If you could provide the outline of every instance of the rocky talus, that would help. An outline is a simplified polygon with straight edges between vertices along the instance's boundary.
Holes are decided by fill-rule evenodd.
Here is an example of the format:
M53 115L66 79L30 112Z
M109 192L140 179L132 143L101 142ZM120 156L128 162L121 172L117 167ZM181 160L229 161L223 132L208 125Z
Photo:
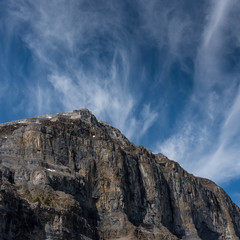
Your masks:
M40 240L44 239L53 240L78 240L103 239L142 240L148 239L171 240L183 239L198 240L224 240L231 239L236 240L240 238L240 210L222 189L209 180L195 177L184 170L175 162L160 154L155 154L143 147L138 147L130 142L116 129L106 123L98 120L86 109L71 112L26 119L0 125L0 240L7 240Z

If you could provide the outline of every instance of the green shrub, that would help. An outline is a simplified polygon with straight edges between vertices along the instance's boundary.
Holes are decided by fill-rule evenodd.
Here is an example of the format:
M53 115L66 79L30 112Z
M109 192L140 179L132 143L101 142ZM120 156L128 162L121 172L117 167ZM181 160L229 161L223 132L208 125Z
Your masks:
M49 200L48 198L44 200L44 204L48 206L50 206L50 198Z
M39 197L35 198L33 201L34 203L39 202L40 203L41 202L39 198Z

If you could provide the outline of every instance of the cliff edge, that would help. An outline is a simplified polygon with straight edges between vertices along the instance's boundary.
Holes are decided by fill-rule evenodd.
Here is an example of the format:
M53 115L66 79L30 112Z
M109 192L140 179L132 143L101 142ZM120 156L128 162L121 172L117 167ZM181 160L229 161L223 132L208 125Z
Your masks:
M10 123L0 124L0 239L11 240L15 239L34 240L40 239L61 240L67 239L71 240L106 239L138 240L149 239L169 240L182 239L223 240L240 238L240 210L223 190L210 180L195 177L182 169L178 163L170 160L162 154L154 154L143 146L138 147L133 144L117 129L104 122L97 120L94 115L86 109L71 112L44 116L16 121Z

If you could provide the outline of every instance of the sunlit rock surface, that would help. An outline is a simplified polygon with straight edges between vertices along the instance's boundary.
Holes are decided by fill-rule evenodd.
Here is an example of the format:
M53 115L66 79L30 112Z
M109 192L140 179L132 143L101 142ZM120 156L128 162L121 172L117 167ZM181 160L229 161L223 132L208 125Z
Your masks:
M182 169L178 163L171 161L161 154L155 155L143 147L137 147L126 139L119 131L108 124L97 120L86 108L68 113L42 116L30 119L26 119L0 125L0 239L47 239L51 240L104 239L132 239L136 240L147 239L172 240L179 239L190 239L215 240L240 239L240 213L239 209L222 189L209 180L195 177Z

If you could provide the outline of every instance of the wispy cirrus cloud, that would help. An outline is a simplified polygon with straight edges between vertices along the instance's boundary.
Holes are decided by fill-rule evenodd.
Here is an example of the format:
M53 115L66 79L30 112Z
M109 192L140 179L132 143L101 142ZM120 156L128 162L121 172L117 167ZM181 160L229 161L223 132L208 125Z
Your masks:
M132 33L127 28L127 22L123 13L125 5L114 1L110 4L85 1L68 1L62 0L57 2L53 1L9 1L9 14L14 21L20 23L14 27L18 30L24 23L28 29L22 32L22 38L34 57L39 69L35 69L39 73L37 77L37 86L34 90L34 81L27 97L36 99L30 103L30 109L33 109L32 105L36 106L38 115L56 109L63 111L69 111L83 107L87 107L100 119L108 121L121 130L131 139L138 139L149 129L156 119L158 114L149 103L144 103L141 110L136 111L139 106L142 96L140 92L135 91L137 83L131 79L134 71L139 70L133 65L136 61L137 45ZM127 16L128 20L132 20L132 16ZM43 68L45 72L43 76L41 72ZM148 114L147 118L144 113Z
M235 57L238 58L232 50L239 47L239 31L231 25L233 21L237 22L238 17L235 12L239 9L239 4L235 1L213 1L206 18L206 23L202 32L201 42L195 60L194 83L192 93L177 130L172 136L159 144L155 151L161 151L171 158L181 162L185 168L197 175L210 178L220 183L226 182L240 176L239 165L239 148L238 143L240 134L238 120L240 117L240 107L238 85L239 87L239 71L236 66L239 66L239 61L231 62ZM231 64L232 70L228 69Z
M206 176L210 176L214 179L219 182L226 182L232 179L239 177L239 169L240 165L239 158L239 153L240 131L239 127L240 111L240 87L239 90L232 106L226 114L226 118L221 126L219 137L217 139L217 147L214 151L204 156L203 154L202 160L199 164L197 172L199 175Z
M5 52L0 57L0 68L4 70L6 58L10 63L5 70L1 82L1 100L6 96L6 92L10 93L13 85L17 86L18 98L14 97L9 100L18 111L24 110L33 115L68 111L86 106L100 119L110 122L137 143L143 143L178 161L188 170L196 174L222 182L239 176L237 157L239 152L236 142L240 133L237 121L239 117L239 100L240 38L239 13L240 7L237 0L183 1L152 0L126 1L105 1L67 0L51 1L10 0L2 4L5 11L0 26L0 33L6 33L1 43ZM13 46L21 46L20 51ZM18 61L12 61L18 56ZM15 99L21 99L19 104ZM157 141L156 147L153 141Z

